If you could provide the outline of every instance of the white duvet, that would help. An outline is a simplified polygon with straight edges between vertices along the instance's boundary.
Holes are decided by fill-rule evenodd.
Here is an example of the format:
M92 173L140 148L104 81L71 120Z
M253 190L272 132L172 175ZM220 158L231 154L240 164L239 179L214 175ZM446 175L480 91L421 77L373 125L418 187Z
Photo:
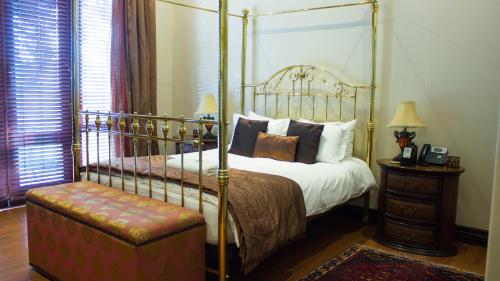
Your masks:
M368 189L375 186L375 180L371 171L365 162L356 158L350 158L339 162L335 164L325 163L306 164L294 162L286 162L265 158L250 158L229 154L228 159L230 168L264 173L286 177L296 182L302 190L304 197L306 209L306 215L311 216L319 214L337 205L344 203L352 198L358 197ZM207 151L205 157L209 158L217 156L217 150Z
M353 157L334 164L330 163L321 163L309 164L285 162L264 158L249 158L228 153L228 163L230 168L264 173L286 177L296 182L302 190L304 197L306 209L306 216L313 216L324 212L353 198L358 197L370 188L374 187L376 183L371 171L365 162ZM211 244L217 244L217 196L203 194L203 209L207 225L207 242ZM185 192L185 206L198 211L198 191L186 187ZM168 201L175 204L180 204L180 187L175 184L168 184ZM162 180L153 180L153 197L162 200L164 196ZM232 214L229 214L229 221L228 238L229 242L238 242L236 230ZM204 151L203 158L211 162L218 160L218 149ZM139 183L140 194L147 196L148 192L147 179L141 179ZM132 177L126 177L126 191L133 191L133 181ZM198 159L198 153L188 153L184 155L186 161ZM118 174L113 179L114 186L120 186L120 179ZM101 174L101 183L107 184L107 175ZM91 179L95 180L96 175L92 172ZM180 155L174 155L171 157L180 157Z

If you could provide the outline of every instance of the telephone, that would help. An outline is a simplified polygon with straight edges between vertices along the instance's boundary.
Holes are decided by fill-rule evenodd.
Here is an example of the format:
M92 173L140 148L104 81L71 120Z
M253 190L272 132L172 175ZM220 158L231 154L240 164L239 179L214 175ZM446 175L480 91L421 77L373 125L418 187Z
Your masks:
M447 148L443 147L432 146L429 144L424 144L422 147L419 157L419 163L426 163L436 165L445 165L447 159L448 153L448 152Z

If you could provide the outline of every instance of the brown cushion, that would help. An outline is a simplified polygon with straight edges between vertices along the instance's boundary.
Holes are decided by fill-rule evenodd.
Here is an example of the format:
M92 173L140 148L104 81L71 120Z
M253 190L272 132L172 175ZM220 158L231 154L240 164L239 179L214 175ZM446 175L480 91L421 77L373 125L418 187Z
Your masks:
M235 154L248 157L252 157L255 145L259 132L267 132L268 121L254 120L239 118L236 127L235 127L233 139L229 153Z
M299 136L295 159L295 162L301 162L307 164L314 164L318 152L320 139L324 126L325 125L320 124L316 124L304 123L293 120L291 120L287 132L287 136Z
M253 157L265 158L269 158L281 161L294 162L296 150L297 145L299 138L298 136L282 136L263 133L259 132L253 153Z

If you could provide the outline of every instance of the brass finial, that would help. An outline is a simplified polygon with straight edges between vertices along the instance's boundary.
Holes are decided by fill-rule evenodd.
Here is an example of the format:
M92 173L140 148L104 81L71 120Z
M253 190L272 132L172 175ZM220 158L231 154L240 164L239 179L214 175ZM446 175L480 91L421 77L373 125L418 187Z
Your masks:
M242 19L245 25L248 24L248 20L249 10L245 8L245 9L242 10L243 19L242 17Z
M108 131L111 132L112 128L113 128L114 122L110 112L109 111L109 115L108 115L106 124L107 124Z
M168 137L168 133L170 129L168 125L168 121L166 120L165 120L162 125L161 129L163 134L163 138L166 139ZM166 113L164 116L165 117L167 117Z
M146 124L146 130L149 137L152 137L154 130L155 129L153 121L150 119L149 118ZM151 113L149 113L149 116L151 116Z
M184 124L184 115L181 115L180 118L181 120L181 124L178 129L178 133L180 137L181 140L184 140L186 132L186 128Z
M120 132L122 133L124 132L126 127L126 123L125 118L123 114L123 111L119 113L121 114L120 117L119 124Z
M96 112L98 113L95 119L95 122L96 130L99 131L101 125L101 121L99 113L99 111Z
M133 120L132 127L133 133L136 137L139 133L140 126L139 124L139 120L136 118L134 118ZM135 112L134 115L137 115L137 112Z

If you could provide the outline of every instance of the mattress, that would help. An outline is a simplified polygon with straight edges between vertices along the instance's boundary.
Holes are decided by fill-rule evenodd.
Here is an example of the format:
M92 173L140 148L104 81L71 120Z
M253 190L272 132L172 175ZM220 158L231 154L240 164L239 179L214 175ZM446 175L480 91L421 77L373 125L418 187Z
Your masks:
M377 185L371 171L366 163L359 159L352 157L336 163L328 163L318 162L314 164L306 164L294 162L285 162L264 158L250 158L232 154L228 154L228 164L230 168L270 174L288 178L296 182L302 190L304 197L307 217L318 215L361 195L371 188ZM216 245L218 240L218 201L217 196L203 193L203 211L207 225L207 243ZM198 189L184 188L185 207L198 211ZM168 202L180 205L181 199L180 184L168 183ZM238 240L235 223L232 214L228 212L228 242L238 244ZM153 199L164 200L164 184L162 180L152 179ZM138 178L139 194L149 196L148 178ZM218 161L218 149L204 151L203 157L209 161ZM126 191L133 192L134 188L133 176L125 176L125 185ZM113 174L112 179L114 188L121 188L120 174ZM185 160L198 159L198 153L185 153ZM107 184L108 178L107 174L101 174L101 183ZM95 181L97 177L96 173L91 173L91 180ZM180 157L180 155L174 155L170 157Z

